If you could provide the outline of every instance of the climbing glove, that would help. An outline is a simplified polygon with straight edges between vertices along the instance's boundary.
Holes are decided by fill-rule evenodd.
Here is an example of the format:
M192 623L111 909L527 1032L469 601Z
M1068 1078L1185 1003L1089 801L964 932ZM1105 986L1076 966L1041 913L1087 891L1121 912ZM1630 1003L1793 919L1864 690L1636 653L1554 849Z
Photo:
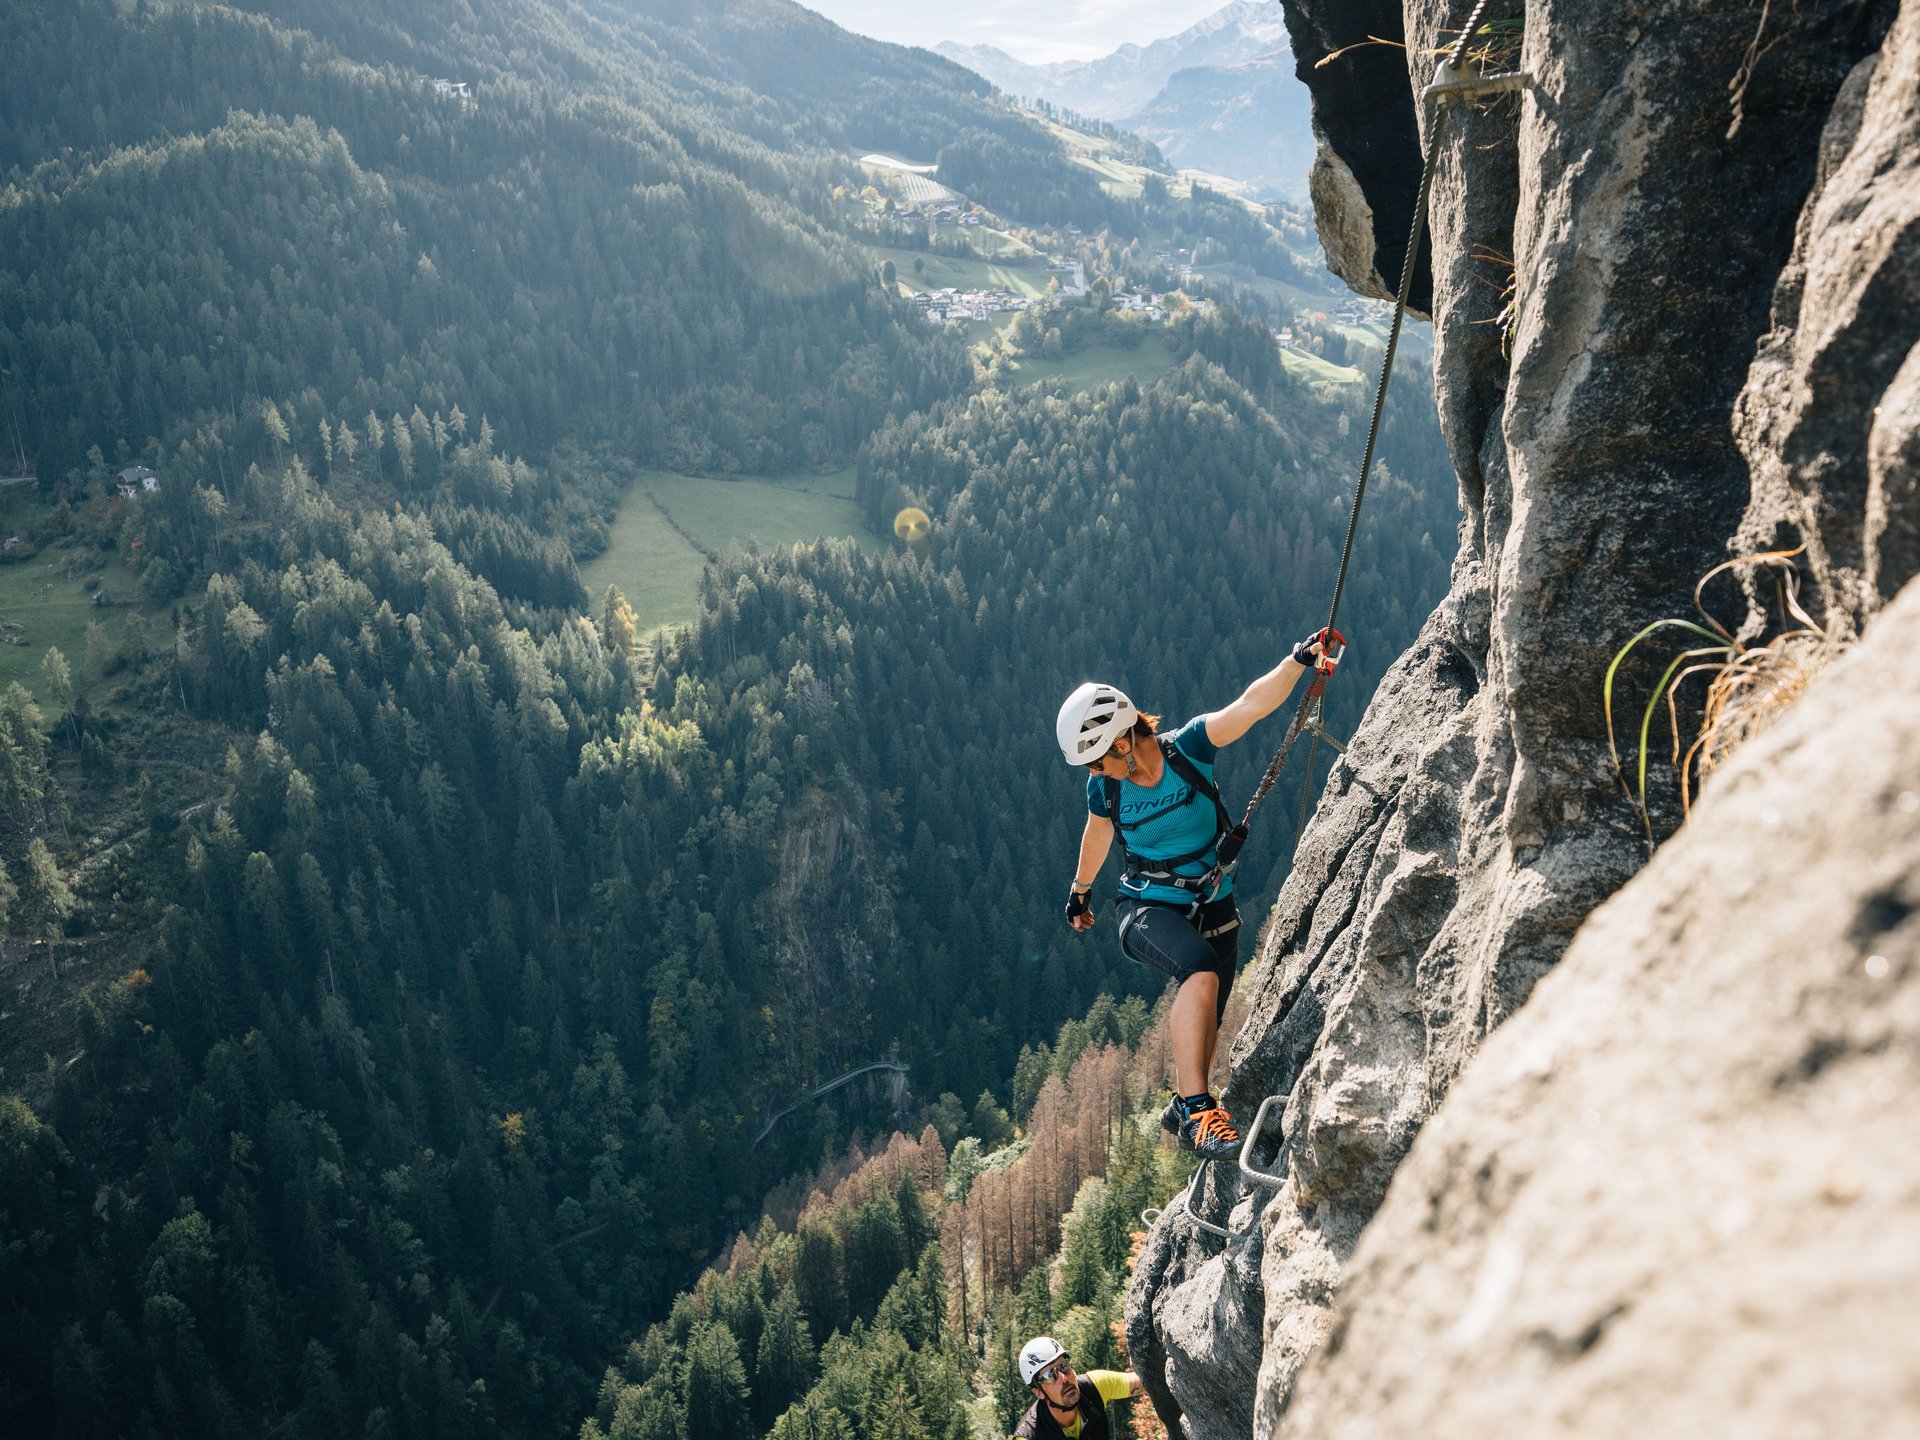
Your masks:
M1312 669L1318 666L1329 673L1338 662L1340 657L1336 647L1344 647L1345 639L1341 633L1328 627L1323 627L1293 647L1291 658L1304 668ZM1321 646L1321 653L1317 656L1312 648L1316 645Z
M1071 886L1065 908L1065 917L1070 926L1080 916L1089 912L1092 908L1090 889L1084 892Z

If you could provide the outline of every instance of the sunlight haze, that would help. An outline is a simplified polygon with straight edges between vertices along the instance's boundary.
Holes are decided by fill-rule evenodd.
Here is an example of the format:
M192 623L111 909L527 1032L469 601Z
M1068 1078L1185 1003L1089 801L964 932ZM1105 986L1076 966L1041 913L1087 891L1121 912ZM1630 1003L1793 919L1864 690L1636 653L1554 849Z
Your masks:
M931 48L942 41L994 46L1022 61L1035 64L1103 57L1127 42L1142 45L1180 32L1223 7L1212 0L1084 0L1039 7L1016 0L985 0L948 12L931 8L924 10L876 0L822 0L807 6L851 31L894 43Z

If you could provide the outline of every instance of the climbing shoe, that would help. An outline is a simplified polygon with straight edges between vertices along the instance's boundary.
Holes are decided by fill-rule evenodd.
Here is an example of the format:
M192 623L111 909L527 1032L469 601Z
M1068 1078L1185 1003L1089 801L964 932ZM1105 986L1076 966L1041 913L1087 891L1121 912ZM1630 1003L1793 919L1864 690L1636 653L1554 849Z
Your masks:
M1161 1115L1160 1124L1163 1130L1172 1137L1179 1138L1182 1115L1179 1099L1170 1099Z
M1217 1106L1193 1112L1182 1120L1178 1131L1181 1144L1204 1159L1233 1158L1242 1148L1242 1137L1232 1124L1226 1108Z

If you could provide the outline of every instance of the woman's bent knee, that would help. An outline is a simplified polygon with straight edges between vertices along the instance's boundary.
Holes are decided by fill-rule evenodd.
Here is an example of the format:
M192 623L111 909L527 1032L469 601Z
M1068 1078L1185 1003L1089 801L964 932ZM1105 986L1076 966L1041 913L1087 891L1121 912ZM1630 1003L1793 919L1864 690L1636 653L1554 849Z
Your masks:
M1164 905L1122 901L1120 919L1120 934L1123 951L1131 958L1184 984L1196 974L1214 971L1212 947L1200 935L1182 911Z

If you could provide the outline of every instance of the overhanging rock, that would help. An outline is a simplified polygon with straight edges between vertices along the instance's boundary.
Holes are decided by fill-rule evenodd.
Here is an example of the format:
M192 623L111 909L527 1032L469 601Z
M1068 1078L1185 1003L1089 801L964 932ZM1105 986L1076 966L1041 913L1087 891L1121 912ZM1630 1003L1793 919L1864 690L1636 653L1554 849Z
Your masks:
M1821 135L1849 73L1885 39L1897 5L1817 0L1767 11L1779 34L1755 34L1761 11L1742 0L1654 8L1617 0L1536 0L1525 7L1517 60L1537 84L1448 126L1432 211L1436 378L1442 423L1462 486L1462 543L1450 593L1391 672L1332 777L1249 976L1253 1015L1233 1044L1228 1104L1245 1119L1268 1093L1289 1093L1283 1123L1291 1182L1284 1192L1212 1197L1251 1233L1233 1254L1180 1220L1160 1222L1127 1301L1134 1356L1156 1400L1192 1440L1249 1434L1241 1376L1257 1374L1250 1433L1277 1434L1303 1366L1334 1331L1340 1277L1415 1138L1490 1033L1523 1005L1584 920L1646 861L1641 823L1614 780L1599 692L1608 660L1649 620L1691 613L1693 583L1724 557L1754 488L1732 421L1761 339L1778 330L1774 292L1797 253L1817 258L1823 241L1795 230L1821 175ZM1864 527L1897 549L1911 522L1913 428L1850 415L1891 517ZM1398 83L1410 96L1461 18L1408 5ZM1302 62L1348 42L1347 7L1330 0L1285 0ZM1326 143L1349 159L1340 106L1315 102ZM1655 772L1656 823L1677 824L1674 776ZM1406 184L1418 181L1419 149L1410 134L1396 147ZM1899 367L1877 380L1891 397L1919 389ZM1745 71L1735 131L1727 82ZM1380 233L1387 213L1363 179ZM1342 60L1314 82L1338 86Z

